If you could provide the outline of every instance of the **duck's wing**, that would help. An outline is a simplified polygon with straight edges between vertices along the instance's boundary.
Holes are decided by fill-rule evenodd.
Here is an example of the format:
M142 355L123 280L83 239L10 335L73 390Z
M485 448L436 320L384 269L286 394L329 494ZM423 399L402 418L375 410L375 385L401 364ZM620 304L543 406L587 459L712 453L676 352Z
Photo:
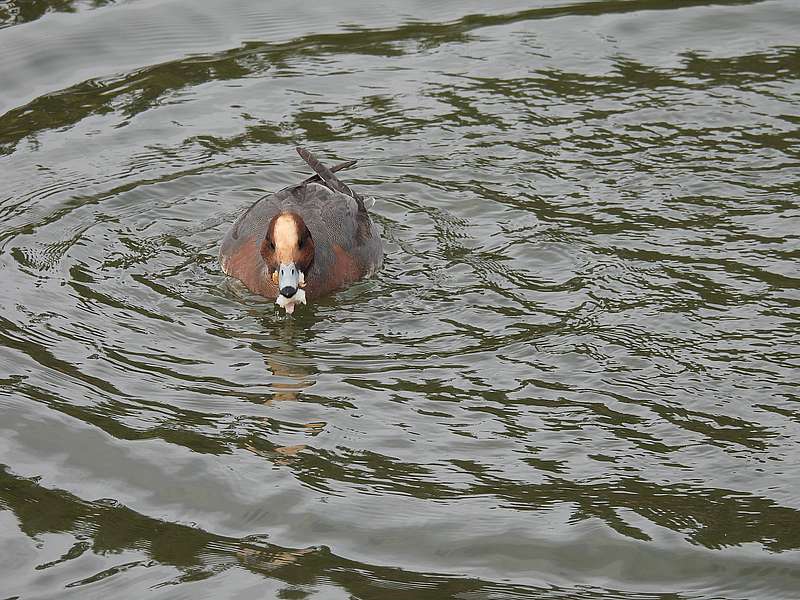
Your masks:
M334 278L341 276L349 280L353 280L375 271L382 261L382 243L377 228L368 215L360 210L358 203L353 197L334 190L325 184L313 182L302 187L303 193L302 206L304 219L311 232L315 242L315 264L319 272L329 274Z
M223 272L242 281L252 291L266 296L275 295L269 287L270 283L265 274L265 264L260 254L260 249L269 221L279 212L279 204L275 202L276 193L256 201L236 220L223 239L219 252L219 259Z
M236 221L226 237L225 241L230 242L225 246L230 249L230 244L242 243L246 240L255 238L260 241L265 234L270 220L283 209L290 208L292 204L302 199L308 184L317 183L330 186L322 176L318 173L297 184L285 188L275 193L262 197L250 206ZM346 188L332 173L349 168L356 164L357 160L350 160L338 164L329 169L317 162L327 175L337 181Z
M226 239L238 240L253 237L264 238L267 228L272 218L279 213L285 200L291 197L297 186L292 186L275 193L266 195L255 202L243 213L238 217L229 231Z

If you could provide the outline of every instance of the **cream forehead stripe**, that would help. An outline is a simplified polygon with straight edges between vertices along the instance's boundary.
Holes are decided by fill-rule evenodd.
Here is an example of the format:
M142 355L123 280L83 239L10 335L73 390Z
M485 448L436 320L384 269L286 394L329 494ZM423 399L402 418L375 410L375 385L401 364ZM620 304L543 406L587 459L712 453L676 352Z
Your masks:
M291 254L284 255L284 252L292 252L298 245L299 238L296 221L288 214L284 214L279 216L275 223L273 231L273 237L279 259L282 260L286 259L291 261L292 257Z

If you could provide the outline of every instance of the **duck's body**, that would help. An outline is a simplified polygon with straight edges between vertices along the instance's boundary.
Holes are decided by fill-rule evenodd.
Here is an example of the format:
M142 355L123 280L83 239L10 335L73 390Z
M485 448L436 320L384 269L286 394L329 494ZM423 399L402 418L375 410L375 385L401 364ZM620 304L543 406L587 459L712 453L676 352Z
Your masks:
M291 313L295 304L317 298L374 273L382 265L383 253L379 231L368 214L362 198L337 179L335 175L304 150L297 150L319 175L260 199L238 218L223 240L220 251L220 262L224 273L240 280L253 292L269 298L276 298ZM284 269L288 278L288 268L299 273L291 284L285 284ZM352 162L339 165L333 170L352 166Z

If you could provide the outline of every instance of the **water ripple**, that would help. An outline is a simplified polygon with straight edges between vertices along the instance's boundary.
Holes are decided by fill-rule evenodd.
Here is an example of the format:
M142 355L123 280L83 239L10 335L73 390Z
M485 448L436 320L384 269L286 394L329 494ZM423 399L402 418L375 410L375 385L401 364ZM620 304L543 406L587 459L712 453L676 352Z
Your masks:
M429 598L790 598L796 594L800 479L793 467L800 431L797 377L799 308L796 99L798 95L797 7L791 2L577 2L525 4L490 13L478 2L280 9L242 0L223 9L206 1L140 0L133 2L0 2L1 98L0 133L0 410L0 535L16 557L0 574L18 596L154 595L172 598L201 596L352 597ZM370 198L386 244L386 265L377 276L287 317L218 271L218 243L235 217L259 197L307 175L290 148L302 142L329 161L360 159L346 180Z

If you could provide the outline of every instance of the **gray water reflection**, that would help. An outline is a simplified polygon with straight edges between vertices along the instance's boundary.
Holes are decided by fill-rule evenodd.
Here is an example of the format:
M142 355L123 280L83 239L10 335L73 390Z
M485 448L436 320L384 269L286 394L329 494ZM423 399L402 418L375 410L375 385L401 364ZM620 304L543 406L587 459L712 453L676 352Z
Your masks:
M242 0L223 6L203 0L139 0L132 2L7 2L0 6L0 332L0 544L0 597L76 597L565 598L794 598L800 585L798 357L798 188L799 8L792 2L527 2L492 8L469 2L302 7ZM219 273L217 245L234 218L258 197L308 175L291 148L305 144L329 162L359 159L347 182L376 201L373 212L385 235L387 264L377 277L287 317Z

